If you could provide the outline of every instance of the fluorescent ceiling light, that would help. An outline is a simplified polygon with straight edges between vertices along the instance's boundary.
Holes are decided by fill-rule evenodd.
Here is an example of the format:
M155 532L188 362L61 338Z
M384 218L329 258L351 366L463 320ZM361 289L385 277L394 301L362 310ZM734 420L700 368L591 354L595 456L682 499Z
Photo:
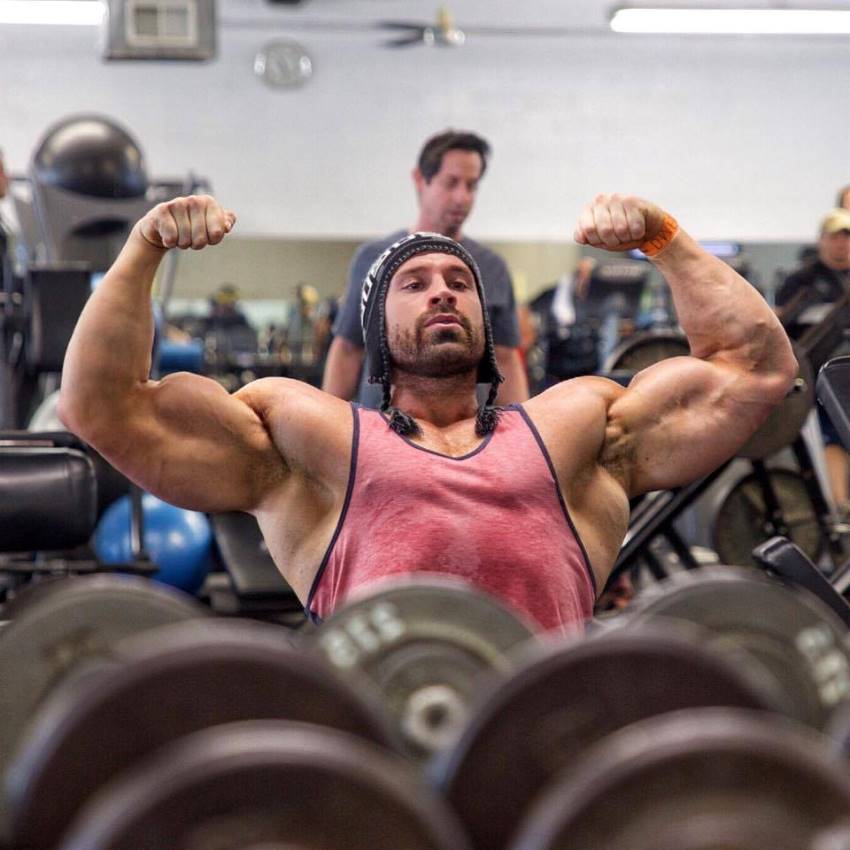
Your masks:
M610 26L614 31L632 33L723 34L797 34L842 35L850 34L850 10L779 9L633 8L620 8L613 13Z
M104 14L104 4L98 0L0 0L0 24L84 25L89 26L101 24Z

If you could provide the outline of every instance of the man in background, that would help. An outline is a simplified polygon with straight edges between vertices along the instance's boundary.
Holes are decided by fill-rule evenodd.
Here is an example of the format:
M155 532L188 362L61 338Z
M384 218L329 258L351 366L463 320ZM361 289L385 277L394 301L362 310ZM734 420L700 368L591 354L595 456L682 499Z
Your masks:
M419 210L417 221L408 231L399 230L379 240L363 244L358 248L351 265L342 306L333 328L334 338L329 348L321 389L344 399L357 398L364 406L379 407L381 390L361 379L364 356L364 345L360 322L360 294L363 281L372 264L385 249L409 232L433 232L456 239L468 250L478 264L483 279L499 368L506 381L500 386L497 403L506 404L527 400L528 396L528 381L519 353L519 332L512 282L505 261L494 252L463 234L462 228L473 207L480 181L487 167L491 146L482 138L473 133L448 130L429 139L422 149L412 174Z
M817 304L831 304L850 291L850 210L836 207L826 215L821 223L816 255L790 274L777 289L775 300L778 314L792 339L799 338L808 327L801 319L805 319L805 309ZM818 411L824 439L827 470L834 499L843 519L850 519L850 458L841 443L836 430L819 406Z

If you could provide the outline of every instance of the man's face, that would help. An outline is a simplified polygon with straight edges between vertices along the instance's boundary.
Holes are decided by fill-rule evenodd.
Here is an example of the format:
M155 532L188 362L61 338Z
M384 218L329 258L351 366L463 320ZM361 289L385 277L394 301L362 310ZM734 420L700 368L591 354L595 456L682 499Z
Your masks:
M394 275L388 289L385 311L388 341L393 366L409 374L434 378L453 376L476 370L484 352L484 335L483 314L472 271L459 259L449 254L435 253L417 255L403 264Z
M482 159L476 151L450 150L444 154L439 171L428 182L416 168L414 178L418 194L421 216L432 230L454 238L459 233L464 222L472 210L482 170Z
M8 177L5 168L2 154L0 154L0 200L7 194L8 188Z
M819 255L822 262L832 269L841 270L850 269L850 230L842 230L832 234L822 233L819 242Z

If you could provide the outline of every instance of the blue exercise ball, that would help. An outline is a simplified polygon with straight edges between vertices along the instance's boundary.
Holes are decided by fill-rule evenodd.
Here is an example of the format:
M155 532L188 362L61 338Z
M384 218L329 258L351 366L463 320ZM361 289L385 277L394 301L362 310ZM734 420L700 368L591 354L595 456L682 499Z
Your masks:
M143 494L142 503L144 522L144 546L151 560L161 568L153 577L157 581L194 593L201 587L210 568L212 532L205 514L176 507L148 494ZM96 528L94 539L94 548L100 561L108 563L129 563L132 559L130 524L131 520L131 496L122 496L105 511Z

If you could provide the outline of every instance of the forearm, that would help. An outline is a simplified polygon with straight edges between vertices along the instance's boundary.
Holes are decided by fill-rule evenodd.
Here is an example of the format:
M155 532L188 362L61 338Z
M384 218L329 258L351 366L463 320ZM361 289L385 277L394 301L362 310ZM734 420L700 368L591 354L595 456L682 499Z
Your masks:
M727 264L705 252L688 234L680 230L667 247L651 259L670 285L679 322L688 338L693 355L705 360L736 363L751 373L786 373L795 371L794 356L784 329L761 295Z
M505 379L499 387L496 402L500 405L506 405L528 401L529 393L527 376L518 349L497 345L495 349L497 361L500 371Z
M112 267L90 298L80 317L67 350L63 370L59 413L62 419L73 431L84 436L92 431L110 427L111 423L123 416L135 393L149 377L154 326L150 303L150 294L156 271L166 251L150 244L141 236L137 225Z
M357 390L365 354L364 349L337 335L332 341L328 353L323 376L322 389L332 395L345 400L350 400L355 397Z

